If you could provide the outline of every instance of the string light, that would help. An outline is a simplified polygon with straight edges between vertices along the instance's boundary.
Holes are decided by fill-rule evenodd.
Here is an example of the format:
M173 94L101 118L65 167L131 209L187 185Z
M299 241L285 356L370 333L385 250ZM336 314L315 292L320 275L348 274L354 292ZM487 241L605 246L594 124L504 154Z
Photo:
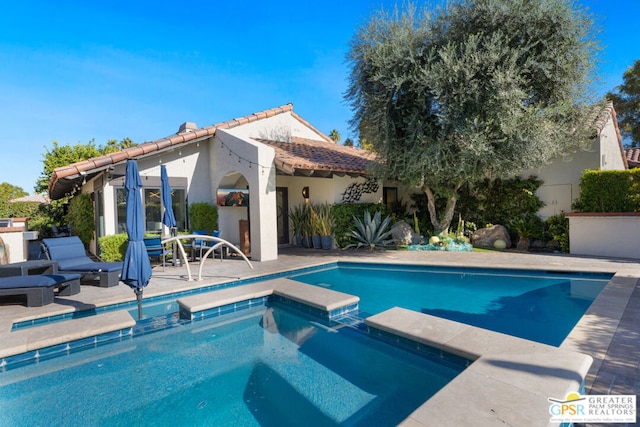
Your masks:
M227 150L229 157L236 156L239 164L243 162L247 163L251 169L254 165L261 168L262 175L264 175L265 170L269 166L264 166L259 163L246 158L238 154L229 147L222 142L220 142L220 148L223 150Z

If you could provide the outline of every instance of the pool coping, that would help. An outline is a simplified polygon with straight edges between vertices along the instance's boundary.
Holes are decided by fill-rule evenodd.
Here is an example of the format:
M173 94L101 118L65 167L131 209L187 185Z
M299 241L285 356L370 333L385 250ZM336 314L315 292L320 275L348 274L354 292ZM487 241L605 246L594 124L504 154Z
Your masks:
M472 364L411 414L399 425L408 426L464 425L470 420L477 426L514 425L544 425L544 418L549 412L549 397L563 400L570 391L579 391L593 360L591 356L467 325L398 307L388 310L365 319L365 323L374 334L378 333L388 338L394 336L437 348L471 360ZM546 425L558 425L547 418Z
M287 300L309 307L319 316L328 319L349 312L357 310L360 297L319 287L305 284L287 278L279 278L256 283L218 290L202 294L180 298L177 302L180 308L180 318L193 320L198 317L198 313L202 313L244 301L275 295Z
M136 322L127 311L113 311L88 317L68 320L62 325L58 323L47 324L36 327L20 330L7 334L2 334L2 345L0 349L0 366L4 366L6 359L13 356L27 359L32 357L31 353L36 353L40 350L60 345L68 347L70 343L87 339L97 342L101 340L101 335L105 335L130 330L135 326Z

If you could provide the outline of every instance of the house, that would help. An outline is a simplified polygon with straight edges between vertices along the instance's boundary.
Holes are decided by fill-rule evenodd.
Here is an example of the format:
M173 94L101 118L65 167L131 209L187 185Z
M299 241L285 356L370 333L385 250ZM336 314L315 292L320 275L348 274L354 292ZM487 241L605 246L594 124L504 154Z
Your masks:
M627 163L629 168L639 168L640 166L640 147L633 147L635 148L631 148L625 149L625 155Z
M580 182L584 171L588 169L595 170L623 170L628 168L619 128L613 103L609 102L594 123L595 133L590 150L578 152L567 158L555 160L549 164L539 168L527 170L519 175L524 178L534 175L543 181L536 194L546 205L538 211L538 215L544 219L563 212L567 213L572 211L572 204L580 195Z
M166 166L173 195L174 213L180 230L189 229L188 206L195 202L216 203L230 193L248 193L250 203L218 203L219 227L223 237L233 243L240 242L240 220L248 220L252 259L262 261L277 259L278 245L289 243L288 211L291 206L310 200L316 203L349 201L394 203L402 196L395 185L387 187L382 183L369 178L367 168L373 157L372 153L353 147L338 145L293 111L290 104L202 128L188 122L181 125L177 134L113 153L55 169L49 183L49 195L54 200L78 190L91 194L95 205L97 237L125 231L125 195L124 184L126 159L137 159L142 180L147 232L167 232L162 226L160 165Z
M218 203L219 227L223 238L239 246L242 221L248 221L252 260L263 261L277 259L279 246L290 242L288 218L289 207L309 201L317 203L368 202L392 204L401 200L408 200L415 190L370 177L367 169L374 157L374 153L337 144L293 111L292 103L242 117L201 128L190 122L183 123L176 134L113 153L55 169L49 183L49 196L55 200L79 190L92 195L96 214L96 237L125 232L125 195L124 184L126 159L137 159L142 180L147 232L169 234L162 224L160 165L166 166L173 195L173 207L179 230L189 230L188 206L196 202ZM585 169L623 169L627 167L613 105L609 104L596 124L596 133L591 150L577 153L568 161L558 160L544 167L523 172L522 176L538 175L544 182L537 194L547 205L538 213L544 218L562 212L570 212L572 202L579 194L580 177ZM91 249L96 252L95 240Z

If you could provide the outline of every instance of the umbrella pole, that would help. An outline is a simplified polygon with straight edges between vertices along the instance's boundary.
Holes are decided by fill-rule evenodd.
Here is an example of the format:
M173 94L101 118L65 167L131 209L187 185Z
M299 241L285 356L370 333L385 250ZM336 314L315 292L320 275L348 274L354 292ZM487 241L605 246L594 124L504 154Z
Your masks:
M138 307L138 320L142 320L142 297L143 289L141 288L136 288L134 291L136 295Z

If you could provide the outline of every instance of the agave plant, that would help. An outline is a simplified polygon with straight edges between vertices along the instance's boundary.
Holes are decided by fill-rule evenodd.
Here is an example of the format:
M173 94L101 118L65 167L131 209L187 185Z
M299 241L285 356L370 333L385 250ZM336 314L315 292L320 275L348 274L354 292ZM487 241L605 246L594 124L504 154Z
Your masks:
M364 219L362 222L359 218L353 217L356 225L356 229L349 232L347 235L356 239L359 243L350 245L345 248L355 246L358 248L363 247L367 247L372 250L378 247L382 247L394 243L396 239L390 238L393 230L389 228L392 217L388 216L382 221L380 212L376 211L372 220L370 211L364 211Z

